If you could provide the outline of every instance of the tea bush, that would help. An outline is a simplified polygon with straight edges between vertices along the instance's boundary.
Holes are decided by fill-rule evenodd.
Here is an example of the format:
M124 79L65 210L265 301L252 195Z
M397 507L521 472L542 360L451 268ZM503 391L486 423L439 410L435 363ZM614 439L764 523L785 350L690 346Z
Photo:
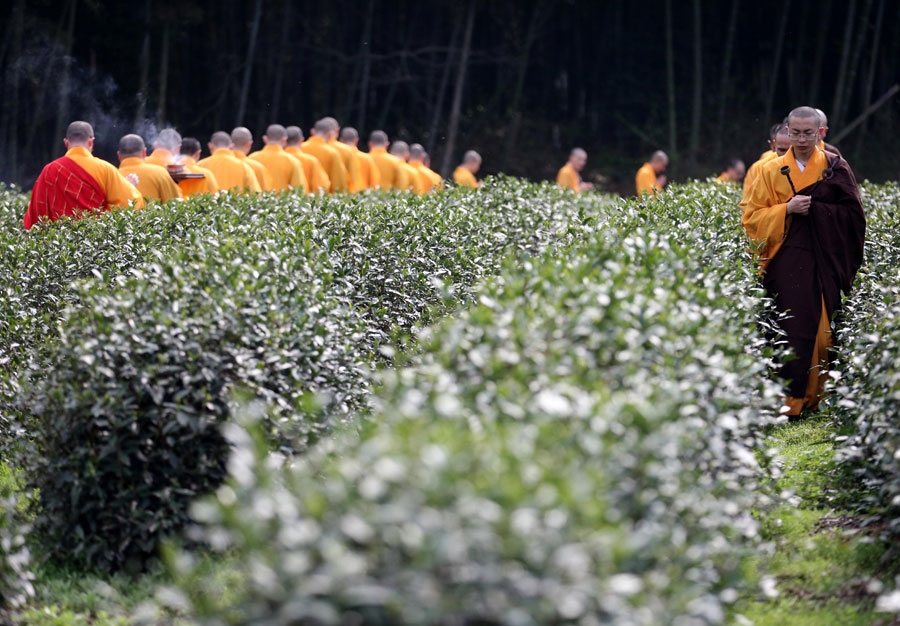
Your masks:
M23 517L19 501L22 496L17 493L18 481L7 481L5 475L0 482L0 623L4 623L8 610L20 608L34 593L33 581L34 577L30 570L31 556L29 548L26 543L26 537L29 527L23 521Z
M758 332L757 319L767 307L746 252L732 193L716 186L696 184L648 204L627 203L610 210L587 242L506 264L500 275L477 289L472 307L421 331L416 355L395 371L385 371L372 417L358 435L329 438L278 469L257 429L227 425L236 449L230 463L231 480L193 510L198 524L189 535L227 553L242 582L227 596L193 565L190 553L174 554L169 560L181 586L165 595L196 621L211 624L720 624L742 581L741 558L757 534L751 510L768 502L768 456L756 457L764 426L774 421L779 389L770 379L772 359Z

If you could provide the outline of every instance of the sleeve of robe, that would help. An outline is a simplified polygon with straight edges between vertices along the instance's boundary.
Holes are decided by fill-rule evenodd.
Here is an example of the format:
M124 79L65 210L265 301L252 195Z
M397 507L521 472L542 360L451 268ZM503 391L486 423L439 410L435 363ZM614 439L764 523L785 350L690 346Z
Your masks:
M290 185L296 189L300 189L305 193L309 193L309 187L303 171L302 166L297 160L291 157L294 163L292 170Z
M331 183L331 188L333 192L342 191L348 191L349 187L348 174L342 160L337 153L332 160L330 170L328 173Z
M557 177L557 183L564 188L570 188L576 192L580 192L579 182L574 174L575 174L574 170L569 167L565 166L559 170Z
M137 188L124 178L114 166L110 165L105 169L104 184L107 198L107 202L110 206L127 207L130 202L134 202L134 208L141 208L145 206L144 198Z
M348 172L348 183L352 192L360 191L366 188L365 182L363 180L359 158L355 152L350 153Z
M381 186L381 175L380 170L374 162L370 156L369 161L369 180L371 188L376 188Z
M758 254L763 260L763 266L774 256L784 239L787 214L786 209L787 203L776 203L777 197L772 183L772 179L764 170L759 175L752 188L743 211L742 223L748 237L757 249Z
M645 194L656 194L656 179L652 172L642 167L638 172L636 176L636 191L638 196Z
M317 192L320 189L327 191L331 189L331 181L318 159L315 159L312 167L312 181L306 181L311 184L311 189Z

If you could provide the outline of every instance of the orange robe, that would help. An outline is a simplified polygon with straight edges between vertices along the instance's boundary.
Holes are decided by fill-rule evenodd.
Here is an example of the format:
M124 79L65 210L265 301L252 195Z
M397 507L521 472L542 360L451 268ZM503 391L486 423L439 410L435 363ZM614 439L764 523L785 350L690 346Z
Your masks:
M408 185L406 170L401 168L401 160L387 152L384 147L372 147L368 153L378 170L380 179L380 184L382 189L405 189Z
M210 156L199 161L198 165L209 170L214 176L220 189L235 191L239 193L246 192L257 192L261 191L256 175L251 167L235 157L232 150L219 148Z
M146 162L142 157L129 157L122 160L119 167L119 172L124 176L131 174L137 175L139 179L137 186L138 190L144 198L164 202L183 197L182 192L173 180L166 168Z
M263 164L273 177L273 189L277 191L292 189L298 189L306 193L308 189L307 183L300 162L289 154L285 152L281 145L273 144L268 144L260 151L251 154L249 158Z
M638 171L635 178L637 196L648 194L655 196L661 191L657 186L657 174L649 163L645 163Z
M318 159L329 178L331 183L330 192L349 191L348 173L341 156L339 152L331 146L322 138L317 136L313 136L306 140L302 145L302 151L313 156Z
M401 178L399 190L400 189L412 191L417 194L422 195L428 191L418 172L415 167L404 161L400 160L400 166L405 174L406 185L403 185L403 179Z
M241 150L232 150L233 155L251 168L256 176L259 187L263 191L271 191L273 188L273 179L271 174L263 164L257 161L250 159Z
M377 167L373 158L370 154L360 151L356 148L360 167L360 171L363 185L363 189L376 188L381 187L381 177L379 168Z
M749 167L745 176L743 186L742 201L741 206L743 206L747 199L754 183L757 178L762 166L770 160L778 157L777 153L772 150L768 150L760 155L759 159Z
M424 163L419 161L409 163L417 172L425 193L442 188L443 182L439 174L426 167Z
M201 174L205 177L201 179L184 179L177 183L185 197L204 193L216 194L219 190L218 181L214 173L208 169L198 164L192 157L186 156L182 156L180 163L182 164L185 172L195 174Z
M330 179L318 159L311 155L304 153L299 146L289 146L285 148L286 152L300 161L307 184L308 189L310 193L329 192L331 185Z
M728 178L727 172L723 172L717 177L716 177L714 182L722 184L727 184L732 182L729 177Z
M358 155L358 150L354 147L343 143L337 140L333 140L327 143L336 150L339 154L347 172L348 186L348 190L352 192L360 191L365 188Z
M468 169L461 165L454 170L453 177L454 182L459 186L478 187L478 182L474 174Z
M163 167L165 167L175 162L175 158L173 153L163 149L155 149L152 153L145 158L145 162L151 164Z
M571 189L577 193L581 191L580 185L581 183L581 178L579 174L570 163L566 163L558 172L556 180L557 184L565 188Z
M787 165L790 169L790 175L796 189L800 190L816 182L828 164L825 154L820 150L815 151L803 171L797 166L792 147L784 156L771 159L761 167L758 179L752 188L744 208L742 222L749 238L757 250L760 262L760 269L764 272L769 263L778 252L785 239L790 223L787 213L787 203L794 195L787 177L780 173L780 167ZM799 415L804 408L814 408L818 406L827 376L827 369L820 366L822 362L828 362L828 353L832 343L830 323L823 300L822 312L813 350L805 398L786 397L785 404L789 409L786 414L792 416Z

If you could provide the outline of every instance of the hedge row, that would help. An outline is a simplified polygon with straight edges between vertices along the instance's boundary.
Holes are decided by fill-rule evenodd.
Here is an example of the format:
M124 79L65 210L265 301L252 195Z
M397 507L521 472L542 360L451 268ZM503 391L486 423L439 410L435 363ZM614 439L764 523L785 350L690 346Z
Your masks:
M476 292L476 304L420 333L417 355L398 369L385 371L374 413L360 433L328 439L278 468L256 428L227 427L235 448L229 482L193 509L197 525L188 536L226 552L240 582L228 593L194 564L189 551L173 555L170 562L181 587L164 595L191 618L206 624L720 624L742 581L741 560L758 532L750 511L768 503L768 456L753 453L764 448L762 429L776 419L778 386L771 381L772 363L756 323L766 304L747 256L733 193L714 185L696 185L669 192L660 202L619 204L586 243L512 263Z
M353 410L364 409L377 350L395 332L405 332L468 299L470 284L498 269L503 257L531 255L584 238L593 228L604 202L577 200L555 188L500 179L487 189L418 198L399 193L313 199L292 194L209 198L58 225L16 241L27 250L56 250L74 266L61 273L52 265L27 264L36 285L44 274L53 278L40 316L49 338L28 348L28 366L7 378L8 406L35 440L26 460L28 478L41 496L36 526L51 555L112 570L155 554L158 539L184 524L188 502L222 482L228 447L217 428L230 414L229 401L236 390L274 405L269 435L295 449L303 448Z

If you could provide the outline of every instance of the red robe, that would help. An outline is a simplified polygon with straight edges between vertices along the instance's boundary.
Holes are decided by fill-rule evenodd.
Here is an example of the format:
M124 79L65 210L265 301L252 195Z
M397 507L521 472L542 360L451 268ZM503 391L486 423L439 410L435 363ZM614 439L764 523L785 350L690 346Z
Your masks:
M24 228L29 229L43 218L54 222L64 216L77 217L86 212L107 209L106 195L96 180L73 160L67 156L63 156L44 167L34 186L29 206L24 217Z

